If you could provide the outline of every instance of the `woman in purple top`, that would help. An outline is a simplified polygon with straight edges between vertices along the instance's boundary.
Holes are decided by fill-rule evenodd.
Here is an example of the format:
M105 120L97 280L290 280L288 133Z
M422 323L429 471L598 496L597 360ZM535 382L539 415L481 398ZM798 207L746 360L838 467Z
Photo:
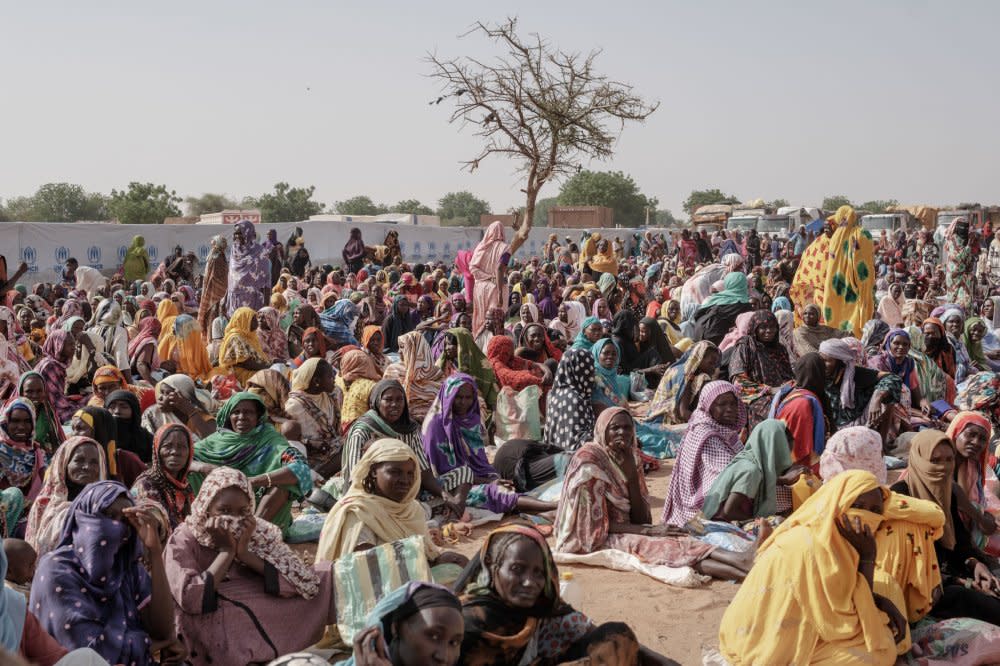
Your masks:
M515 492L509 483L501 479L499 473L488 461L485 450L486 434L482 421L475 378L463 373L454 373L444 381L423 427L422 436L425 451L436 476L458 469L463 469L462 478L471 480L457 487L455 494L461 504L486 509L495 513L508 513L515 510L538 512L557 509L557 503L541 501Z
M242 220L234 225L233 244L229 269L228 289L226 298L228 314L230 318L239 307L247 307L258 311L268 303L271 287L271 263L266 248L256 241L256 231L252 222L248 220Z

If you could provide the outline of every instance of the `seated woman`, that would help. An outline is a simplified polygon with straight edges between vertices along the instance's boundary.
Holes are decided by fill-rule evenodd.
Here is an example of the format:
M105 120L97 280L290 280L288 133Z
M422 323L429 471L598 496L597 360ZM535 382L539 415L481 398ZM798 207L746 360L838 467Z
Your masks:
M675 567L690 566L702 573L720 578L740 580L750 568L752 558L720 550L687 536L685 532L670 525L653 525L648 500L648 492L638 455L633 418L623 408L611 408L601 413L597 420L593 439L576 452L565 475L555 525L556 551L570 553L589 553L602 549L620 550L635 555L645 562Z
M74 436L66 440L56 452L51 461L41 489L29 511L25 539L35 550L39 556L54 549L59 543L70 504L86 485L108 478L104 449L94 439Z
M955 466L955 446L945 433L929 429L916 433L911 444L905 477L890 488L896 493L933 502L944 511L943 535L934 543L943 583L943 593L930 610L935 618L970 617L994 624L1000 623L1000 582L989 569L994 560L985 555L977 546L961 515L961 508L968 500L954 482Z
M328 515L323 525L316 557L316 563L335 560L344 555L413 536L421 536L425 553L431 566L449 563L464 566L468 559L456 553L441 552L433 542L428 531L425 512L416 498L420 490L419 473L420 463L413 449L407 444L397 439L382 438L372 443L352 468L349 489Z
M400 361L387 366L384 375L384 379L395 379L403 385L407 398L411 416L414 420L422 423L437 395L443 376L441 369L436 366L430 344L420 333L415 331L399 336L399 349Z
M30 371L22 375L17 387L16 396L28 400L34 408L35 419L34 430L34 440L39 443L47 455L51 457L59 446L65 439L65 434L48 393L44 379L38 372Z
M189 651L189 662L196 666L223 662L237 664L264 663L281 655L307 648L320 638L325 625L336 621L332 578L329 564L310 567L282 541L281 531L275 525L260 519L254 505L255 490L248 479L237 470L220 466L206 477L189 515L170 536L165 553L167 578L173 598L175 624Z
M275 363L286 363L289 357L289 352L287 335L280 322L281 315L275 308L269 306L259 309L257 315L258 326L257 334L264 352L264 358Z
M389 360L384 353L383 348L384 337L381 327L374 325L369 325L364 327L361 339L361 348L369 355L373 362L376 369L381 375L389 364ZM397 350L398 348L398 338L397 340Z
M276 428L280 429L284 423L288 421L290 417L285 408L290 389L290 382L283 373L273 369L269 368L257 372L248 379L245 387L247 391L256 395L263 401L268 414L268 419Z
M152 460L152 453L153 435L143 428L141 424L141 410L139 401L132 392L125 390L118 390L109 394L104 402L107 410L115 420L116 430L116 448L135 454L147 466Z
M571 347L564 355L557 369L552 387L547 398L548 408L543 434L543 443L548 447L557 448L573 452L593 437L595 418L592 403L595 375L595 360L591 352Z
M984 342L987 332L987 324L980 317L970 317L965 322L963 335L961 339L970 357L973 368L972 372L995 371L995 364L986 354Z
M907 331L897 329L887 333L881 353L869 359L868 366L878 371L894 374L900 378L901 388L900 405L908 410L908 420L912 425L914 421L926 421L920 417L928 417L931 412L931 403L923 396L916 367L916 361L910 356L911 340Z
M443 666L455 666L459 661L464 630L461 602L449 589L433 583L414 581L405 584L379 600L367 617L367 627L355 634L352 657L340 663L340 666L359 666L374 663L378 660L400 666L421 666L434 663Z
M723 290L710 296L702 302L691 318L692 332L692 340L706 340L718 345L726 334L734 325L738 315L752 310L750 303L747 276L740 272L729 272L723 279Z
M967 368L960 365L955 349L949 342L946 330L942 321L934 317L929 317L922 322L921 329L923 336L923 352L934 361L936 365L956 383L960 383L967 373Z
M69 424L74 435L93 439L101 445L105 452L108 465L108 479L118 481L130 486L140 474L146 470L146 465L133 453L117 446L117 431L115 419L107 409L87 406L77 411Z
M75 354L76 342L70 333L61 329L51 331L46 339L43 349L45 355L36 367L36 372L43 380L46 392L54 410L58 425L70 419L80 403L80 396L67 396L67 366Z
M856 366L859 359L853 347L843 339L823 341L819 352L825 365L827 403L830 409L828 415L834 428L838 429L854 425L865 425L879 431L885 443L898 426L899 416L893 406L898 405L901 394L901 382L898 376L890 373L881 374L874 370Z
M638 349L638 355L635 361L635 367L641 371L644 369L647 380L651 386L657 384L667 368L677 360L678 355L672 347L665 333L655 318L645 317L638 322L636 345Z
M571 347L574 349L581 349L589 352L594 344L605 336L604 327L599 318L591 316L585 319L582 323L581 329L574 339Z
M821 324L821 311L818 305L811 303L803 308L801 314L802 324L793 330L793 340L796 351L800 356L812 352L818 352L820 344L827 340L845 337L847 333L826 325Z
M702 390L698 405L689 422L671 478L662 516L661 522L668 525L683 526L701 510L705 494L722 471L743 447L740 436L747 423L747 410L737 396L738 388L726 381L709 382Z
M219 352L219 369L225 373L233 374L243 387L247 379L258 371L269 367L272 363L266 356L256 332L258 327L257 313L253 309L246 307L240 307L235 311L226 327L224 336Z
M675 663L641 645L628 625L617 622L597 626L584 614L574 609L560 598L558 570L546 540L534 528L520 525L507 525L492 531L486 538L475 561L471 564L456 587L461 590L472 577L478 574L478 578L461 598L465 623L465 633L461 648L462 664L515 664L532 662L557 663L591 663L591 657L610 654L618 657L617 663L642 664L671 664Z
M459 484L454 491L456 503L461 507L467 506L481 507L495 513L509 513L515 510L528 511L545 511L557 509L556 503L541 501L525 495L519 495L500 480L500 476L486 456L485 447L487 436L480 412L475 380L467 375L455 373L444 382L430 414L424 423L422 431L423 447L435 475L454 474Z
M215 422L198 393L193 380L185 375L172 374L156 384L155 391L156 403L144 411L141 418L141 424L149 433L155 433L159 428L168 423L178 423L187 426L197 440L215 431Z
M392 301L391 310L382 325L383 337L385 352L394 353L398 351L398 341L399 337L414 330L419 322L419 317L412 309L410 301L404 295L398 295Z
M457 371L475 377L480 395L484 401L487 409L491 410L497 399L499 386L490 361L478 346L467 328L458 327L449 329L442 334L439 341L435 341L435 350L440 345L437 364L442 371L445 378Z
M181 424L164 424L157 432L154 438L151 467L137 478L131 490L134 497L140 502L151 502L160 507L167 519L170 532L174 530L190 513L195 496L187 477L193 459L194 447L194 439L189 430Z
M405 393L400 383L393 380L382 380L373 388L370 399L370 409L354 423L347 435L342 455L342 468L339 480L332 480L323 487L330 495L348 490L354 466L358 464L368 446L375 440L386 438L402 441L412 449L419 463L420 489L432 497L441 498L454 514L461 516L458 503L453 493L461 484L468 481L461 469L443 473L440 477L436 477L425 454L419 424L412 421L409 415Z
M779 326L775 314L766 310L758 310L751 318L747 336L740 338L735 345L729 361L729 380L739 388L741 400L747 407L750 428L768 417L774 390L794 377L787 350L778 341Z
M989 368L976 368L963 341L965 324L965 317L962 311L956 307L949 307L941 316L941 321L944 326L946 341L953 348L956 366L955 381L960 384L970 375Z
M290 360L289 364L292 368L296 368L310 358L326 358L327 352L327 347L326 338L318 327L311 326L303 330L301 337L301 352ZM296 311L297 316L302 308ZM310 312L316 313L310 308Z
M135 336L128 342L128 351L131 374L149 385L155 385L156 381L153 374L160 370L160 361L157 350L157 341L162 329L160 321L155 316L147 316L138 322L138 330Z
M620 355L617 345L609 338L603 338L592 346L591 353L595 361L594 366L595 370L594 387L591 399L595 416L600 414L603 410L614 406L625 407L628 402L630 383L629 376L618 374Z
M838 474L850 470L860 470L872 473L880 484L884 485L887 480L887 471L882 452L882 440L878 433L865 426L852 426L837 431L828 441L819 461L819 474L824 481L828 481Z
M155 399L152 388L142 387L130 384L121 370L114 366L108 365L98 368L93 374L91 382L94 391L87 404L91 406L105 407L106 397L115 391L124 390L132 392L138 399L140 404L143 409L152 405Z
M190 315L180 315L174 320L172 328L172 342L166 350L166 355L158 348L158 353L162 359L173 361L177 371L199 381L206 381L210 378L213 368L202 335L198 320Z
M35 411L31 402L25 398L13 398L0 411L0 455L4 463L0 466L0 510L1 529L4 535L13 535L24 510L29 507L42 490L44 477L47 466L46 457L42 447L34 440L35 422Z
M340 415L340 432L346 433L356 420L367 411L371 392L377 382L381 379L381 375L376 368L370 356L360 349L353 349L343 354L340 360L340 367L334 384L340 391L343 397Z
M217 419L218 431L195 443L194 459L189 468L189 479L196 495L206 475L218 467L231 467L247 475L254 492L257 505L256 515L284 529L291 524L291 503L309 494L313 485L311 472L303 456L286 441L267 421L267 412L262 400L252 393L243 392L232 395L218 412Z
M701 511L705 518L713 520L737 522L773 516L779 513L778 486L792 486L808 468L792 463L792 440L784 422L774 419L768 419L756 426L751 433L743 450L739 452L716 478L705 495Z
M849 470L825 484L758 547L756 562L724 614L719 632L720 652L730 664L770 664L849 663L894 664L897 655L896 642L904 637L906 622L892 602L873 592L876 551L875 532L882 521L883 505L889 494L870 473ZM880 611L891 618L888 627Z
M514 341L505 335L495 335L489 342L487 346L487 356L493 369L494 374L500 387L509 387L518 392L530 386L538 386L543 396L546 388L552 382L552 374L548 367L542 364L525 360L514 355Z
M698 396L703 386L713 379L719 367L720 355L718 348L712 342L701 341L694 344L679 360L669 367L658 385L650 404L646 419L646 423L659 423L667 425L682 425L687 423L696 408Z
M815 474L818 470L819 457L823 452L830 429L827 416L824 363L819 353L811 352L802 356L796 361L794 369L794 381L778 388L771 403L769 418L777 418L784 422L792 435L793 443L792 458L794 463L807 467Z
M960 497L960 514L976 545L990 555L1000 554L1000 535L997 530L996 516L1000 511L1000 499L996 497L997 478L992 468L986 463L993 430L989 419L977 412L961 411L950 423L946 433L956 448L956 461L955 480L957 493Z
M156 664L151 653L155 647L163 661L179 663L185 655L176 639L171 600L155 516L145 508L135 506L126 487L115 481L98 481L83 489L66 511L66 522L58 548L39 558L29 606L38 615L43 629L64 646L70 648L90 647L112 664Z
M318 471L325 478L330 477L339 470L342 442L339 429L340 417L336 404L330 394L334 389L334 375L332 366L325 359L311 358L293 372L292 385L285 408L291 420L298 424L300 431L300 441L306 446L308 462L311 468Z
M553 373L563 353L552 343L544 326L538 323L526 325L518 338L514 338L518 341L518 346L515 352L515 356L530 362L544 365Z

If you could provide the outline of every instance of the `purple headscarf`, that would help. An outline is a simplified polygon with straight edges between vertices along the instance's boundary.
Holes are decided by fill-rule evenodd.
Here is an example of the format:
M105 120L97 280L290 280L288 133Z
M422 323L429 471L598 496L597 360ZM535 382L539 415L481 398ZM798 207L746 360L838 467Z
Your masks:
M135 531L127 522L112 519L103 512L119 497L131 498L128 489L117 481L103 481L89 484L71 504L58 548L42 557L38 564L29 606L45 630L67 649L90 647L112 664L153 664L149 650L150 639L140 620L139 609L151 596L150 579L139 559L143 547Z
M475 378L463 373L454 373L442 383L428 419L424 423L422 434L425 451L431 463L439 475L464 466L470 467L476 478L498 478L497 472L489 463L484 449L485 440ZM465 415L456 418L452 411L455 398L463 385L471 386L474 396L473 405Z

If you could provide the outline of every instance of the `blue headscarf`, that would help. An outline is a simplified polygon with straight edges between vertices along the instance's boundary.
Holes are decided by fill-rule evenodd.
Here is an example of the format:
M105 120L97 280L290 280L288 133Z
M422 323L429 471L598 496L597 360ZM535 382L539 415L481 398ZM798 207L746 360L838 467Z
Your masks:
M18 592L5 586L0 591L0 646L12 653L17 653L20 647L26 616L27 602L24 596ZM0 539L0 577L6 578L8 562L2 547L2 539Z
M595 316L590 316L583 320L580 331L577 334L573 341L571 348L576 349L580 349L590 352L594 344L594 343L589 340L584 333L587 328L593 324L600 324L601 320Z
M621 360L621 348L610 338L604 338L593 344L591 350L595 363L595 391L593 395L594 400L599 402L602 393L606 394L607 398L616 404L627 401L630 387L629 377L618 375L617 369L618 365L610 369L604 368L600 362L600 353L607 344L613 344L618 352L618 359Z
M793 311L792 305L789 299L784 296L779 296L773 300L771 310L773 314L779 311Z
M891 343L897 337L904 337L912 343L909 333L902 329L897 329L888 333L885 338L883 345L886 355L887 365L892 373L902 378L905 382L915 368L915 362L913 358L907 355L901 363L897 362L890 350Z
M326 335L340 345L360 345L354 336L352 328L358 313L357 305L347 299L342 299L335 302L333 306L319 314L322 329Z

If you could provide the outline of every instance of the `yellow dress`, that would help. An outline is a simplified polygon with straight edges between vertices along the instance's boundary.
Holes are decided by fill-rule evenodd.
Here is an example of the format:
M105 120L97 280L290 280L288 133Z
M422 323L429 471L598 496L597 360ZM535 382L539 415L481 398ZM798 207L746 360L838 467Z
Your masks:
M876 608L872 591L858 571L859 556L854 548L840 535L835 522L861 494L880 487L872 473L854 470L845 472L830 480L783 523L759 549L756 562L724 615L720 628L720 652L732 665L811 664L858 664L889 665L894 663L897 651L885 614ZM882 488L884 496L888 497L888 489Z
M860 226L854 211L850 206L841 206L833 220L839 225L830 242L821 310L825 324L839 330L852 332L854 336L860 338L863 325L872 318L875 309L874 294L874 245L869 233Z
M802 325L801 312L807 305L814 304L820 307L822 313L823 295L825 286L827 261L830 247L830 238L824 233L819 236L808 246L801 259L789 291L789 298L795 305L795 326Z

